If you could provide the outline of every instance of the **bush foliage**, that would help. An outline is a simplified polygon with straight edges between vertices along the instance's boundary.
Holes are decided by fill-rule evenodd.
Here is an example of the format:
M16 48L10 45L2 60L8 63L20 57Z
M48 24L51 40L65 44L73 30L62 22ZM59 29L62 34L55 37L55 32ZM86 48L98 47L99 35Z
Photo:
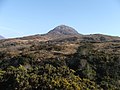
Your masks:
M112 52L105 52L104 49L100 50L96 49L93 43L83 43L77 48L76 53L69 55L64 54L62 51L60 52L59 50L64 50L59 46L54 44L49 47L49 42L46 46L43 42L42 44L34 44L29 47L26 48L14 51L14 54L12 51L8 51L6 50L0 51L0 90L120 90L120 55L111 53ZM58 51L59 55L53 54L56 53L51 51L53 51ZM65 50L65 45L64 48ZM22 50L21 52L19 51Z

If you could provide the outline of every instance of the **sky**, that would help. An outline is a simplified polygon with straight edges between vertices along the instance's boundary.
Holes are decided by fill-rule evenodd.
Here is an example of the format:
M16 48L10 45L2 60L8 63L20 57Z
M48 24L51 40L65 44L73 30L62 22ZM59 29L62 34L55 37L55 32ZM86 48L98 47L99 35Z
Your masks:
M96 34L94 33L100 34L98 33L116 36L120 36L120 0L0 0L0 35L1 35L7 38L12 38L26 36L37 34L42 34L46 33L51 30L55 27L59 25L67 25L72 27L76 29L79 33L84 34Z

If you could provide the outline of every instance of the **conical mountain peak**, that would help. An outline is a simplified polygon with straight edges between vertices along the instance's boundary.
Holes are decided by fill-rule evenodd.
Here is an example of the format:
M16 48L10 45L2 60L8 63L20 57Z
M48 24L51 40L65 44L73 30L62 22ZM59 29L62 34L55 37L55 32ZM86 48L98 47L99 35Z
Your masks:
M48 32L48 34L59 35L78 35L79 34L74 28L64 25L60 25L56 27L52 30Z

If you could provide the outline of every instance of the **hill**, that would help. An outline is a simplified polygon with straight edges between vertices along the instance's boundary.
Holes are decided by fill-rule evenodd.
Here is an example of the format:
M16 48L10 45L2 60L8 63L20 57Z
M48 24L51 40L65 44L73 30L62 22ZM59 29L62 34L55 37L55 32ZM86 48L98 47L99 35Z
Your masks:
M61 25L55 28L46 34L40 35L36 35L19 38L7 39L0 40L0 89L3 90L15 90L69 90L119 90L120 88L120 46L119 37L115 37L106 35L99 34L85 35L80 34L74 29L70 27Z
M54 42L54 40L57 41L67 41L65 40L73 41L71 40L76 41L74 40L81 42L111 42L109 41L116 42L120 42L120 37L114 36L105 35L101 34L94 34L86 35L80 34L73 28L65 25L61 25L54 28L54 29L49 31L48 33L44 34L39 34L31 36L29 36L18 38L15 40L22 41L24 42L29 40L30 41L34 41L32 40L36 41L40 41L44 42L53 40Z
M56 27L55 28L47 33L47 34L58 35L79 35L79 33L73 28L65 25L61 25Z

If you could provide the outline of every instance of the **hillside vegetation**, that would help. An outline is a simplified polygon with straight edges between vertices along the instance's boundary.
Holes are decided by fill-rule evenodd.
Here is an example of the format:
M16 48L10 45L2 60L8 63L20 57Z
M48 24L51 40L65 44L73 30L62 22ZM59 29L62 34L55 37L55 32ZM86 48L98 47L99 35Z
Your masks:
M72 28L64 25L55 28L46 34L41 35L37 35L20 38L6 39L0 40L0 90L120 90L120 37L114 37L106 35L99 34L89 35L84 35L80 34Z
M94 43L87 42L69 41L60 42L55 41L43 42L37 42L33 41L25 42L15 42L15 41L10 43L9 40L7 41L1 41L0 48L0 89L3 90L120 90L120 44L119 42L113 43L114 42Z

